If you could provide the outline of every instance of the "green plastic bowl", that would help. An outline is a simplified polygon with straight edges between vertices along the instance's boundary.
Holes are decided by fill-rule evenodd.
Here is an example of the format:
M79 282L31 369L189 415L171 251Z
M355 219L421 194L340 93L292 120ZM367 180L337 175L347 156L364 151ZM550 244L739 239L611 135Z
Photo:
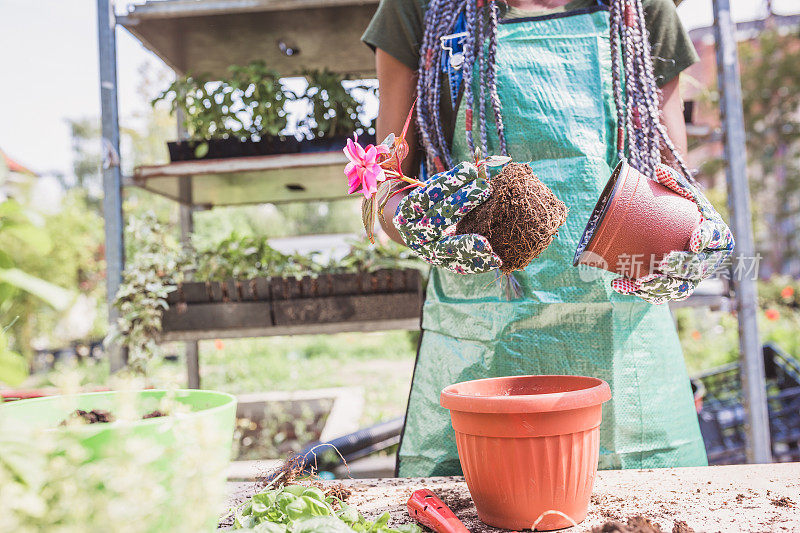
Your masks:
M186 524L188 517L196 524L199 517L209 531L215 527L225 496L225 470L229 462L235 422L236 398L226 393L202 390L141 390L102 392L21 400L0 405L0 420L5 431L13 430L18 442L34 442L30 439L58 437L63 434L78 442L87 451L85 462L99 464L113 476L118 464L125 468L119 460L120 451L132 446L146 457L141 475L163 486L165 496L159 501L160 513L143 531L174 531L177 524ZM59 425L77 409L86 410L101 409L110 411L116 418L115 422L63 426ZM201 487L204 494L215 494L215 502L201 508L186 506L186 486ZM172 415L142 420L141 416L163 407L166 398L172 408ZM134 493L122 497L135 499L140 496ZM192 460L192 466L187 469L186 460ZM3 451L3 442L0 438L0 456ZM30 457L32 465L37 457Z
M105 447L121 435L144 437L149 437L159 444L170 445L174 437L173 432L163 430L170 425L178 426L197 418L202 418L216 426L220 432L230 434L230 439L226 440L227 451L230 455L236 408L236 398L226 393L203 390L179 390L170 392L163 390L144 390L140 391L119 391L88 393L68 396L55 396L16 401L0 405L0 417L13 424L18 423L26 429L41 430L71 431L83 435L81 442L93 456L103 455ZM58 426L77 409L85 410L100 409L109 411L118 416L127 409L135 409L132 419L106 423L72 426L68 428ZM169 416L142 420L140 416L158 409L161 402L170 393L175 403L187 407L188 411L177 414L178 421Z

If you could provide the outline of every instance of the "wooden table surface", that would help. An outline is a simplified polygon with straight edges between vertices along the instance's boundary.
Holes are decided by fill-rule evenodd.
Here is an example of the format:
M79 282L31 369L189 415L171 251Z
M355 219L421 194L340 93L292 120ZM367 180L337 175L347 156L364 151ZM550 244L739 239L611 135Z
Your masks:
M631 516L642 515L659 524L664 531L672 531L676 521L681 521L697 532L800 532L800 463L724 466L644 470L602 471L598 473L587 518L578 527L561 530L572 532L587 531L610 520L625 520ZM348 480L344 482L354 492L348 501L368 518L375 518L388 509L394 525L410 522L404 505L412 492L421 488L429 488L448 504L472 533L502 531L487 526L480 522L463 478L431 478ZM240 502L255 491L255 483L229 483L230 505Z

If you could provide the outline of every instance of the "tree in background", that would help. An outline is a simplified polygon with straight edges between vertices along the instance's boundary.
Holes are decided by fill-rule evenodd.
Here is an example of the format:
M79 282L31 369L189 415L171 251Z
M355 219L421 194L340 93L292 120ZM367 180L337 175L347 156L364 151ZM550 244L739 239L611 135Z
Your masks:
M800 35L795 31L787 33L772 29L762 33L757 39L741 43L739 47L744 110L751 190L753 201L757 248L763 257L762 273L767 276L779 273L800 276L800 241L797 237L800 226Z

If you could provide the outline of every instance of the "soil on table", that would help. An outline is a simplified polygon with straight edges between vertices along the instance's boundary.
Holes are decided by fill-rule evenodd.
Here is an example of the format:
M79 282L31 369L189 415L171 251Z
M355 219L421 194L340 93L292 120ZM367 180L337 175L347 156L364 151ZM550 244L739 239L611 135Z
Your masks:
M468 213L456 226L456 234L476 233L486 237L497 255L502 261L501 271L506 274L525 268L534 258L541 254L554 239L560 226L565 222L568 210L565 204L555 196L551 190L534 175L530 166L526 164L510 163L497 175L490 179L489 186L491 194L488 200Z
M791 508L795 506L795 502L790 498L786 496L781 497L773 499L772 498L771 503L777 507L782 507Z
M593 527L591 533L669 533L660 528L659 524L653 522L648 518L639 515L631 517L624 523L616 521L609 521L602 525ZM672 533L694 533L694 530L687 525L684 521L676 521L673 526Z

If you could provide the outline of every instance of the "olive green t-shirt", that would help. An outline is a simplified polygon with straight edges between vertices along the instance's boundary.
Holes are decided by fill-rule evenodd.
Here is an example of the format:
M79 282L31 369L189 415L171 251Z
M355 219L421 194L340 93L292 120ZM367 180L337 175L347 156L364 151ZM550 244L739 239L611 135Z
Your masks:
M426 0L381 0L376 13L362 37L362 41L374 49L379 48L414 70L418 69L420 44L424 33L424 12ZM659 87L664 85L699 59L692 43L677 14L673 0L642 0L645 13L645 20L649 35L655 76ZM551 10L531 12L511 7L504 9L503 19L544 15L555 12L571 11L597 5L597 0L572 0L563 7ZM449 91L443 91L441 117L446 132L452 128L453 118L450 103Z

